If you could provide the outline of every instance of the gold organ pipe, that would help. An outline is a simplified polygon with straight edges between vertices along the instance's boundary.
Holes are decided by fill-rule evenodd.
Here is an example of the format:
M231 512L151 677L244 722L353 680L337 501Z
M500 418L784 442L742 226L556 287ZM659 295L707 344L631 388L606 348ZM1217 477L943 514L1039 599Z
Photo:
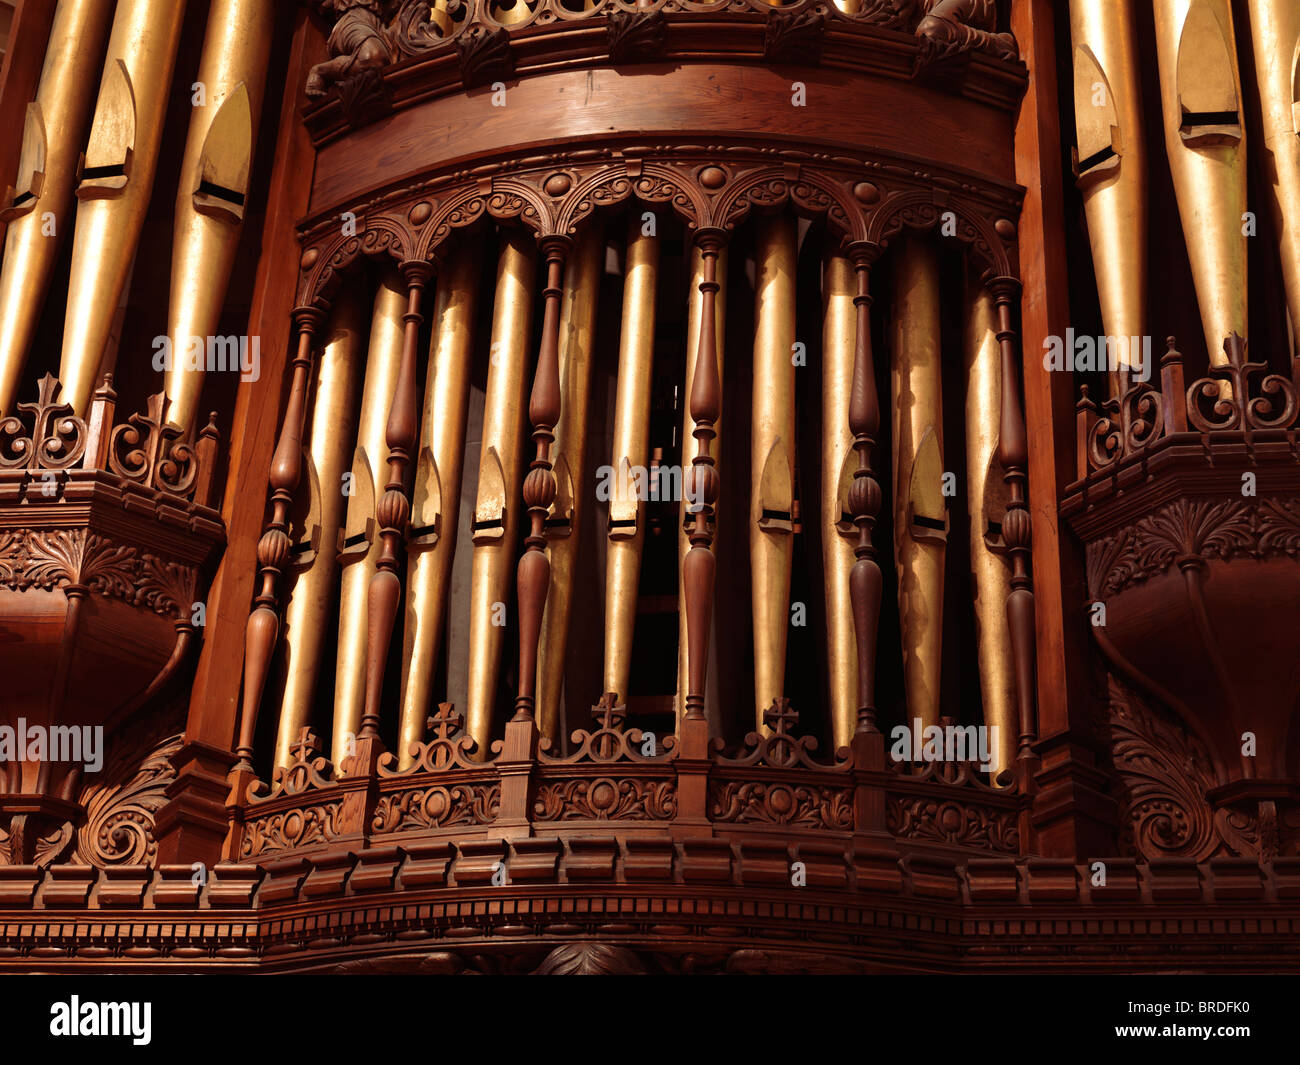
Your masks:
M1084 203L1105 334L1119 341L1119 372L1108 375L1112 394L1120 392L1125 372L1141 353L1129 350L1129 338L1146 336L1148 216L1148 167L1132 0L1070 0L1071 35L1074 46L1074 92L1077 135L1076 168Z
M125 289L152 190L177 48L185 9L185 0L119 0L109 41L100 89L77 194L79 198L59 373L64 397L77 414L84 414L92 392L102 374L110 369L115 352L107 347L115 313Z
M898 595L908 723L919 718L924 726L937 725L939 720L946 518L943 482L939 258L934 244L920 238L904 240L894 263L892 397L892 443L895 559L898 570Z
M986 725L998 727L996 744L991 747L994 764L991 777L1012 766L1016 754L1018 731L1015 676L1011 639L1005 606L1010 590L1010 568L1004 555L993 552L989 544L990 522L1001 522L1005 507L1006 486L1001 480L1001 467L996 462L999 414L1001 407L1000 351L997 336L997 319L993 299L986 287L971 278L967 283L965 337L966 402L965 415L968 490L970 502L969 543L974 596L980 688Z
M853 436L843 415L850 402L856 335L856 311L853 300L858 285L851 261L837 253L825 257L823 272L824 315L823 320L821 501L820 516L827 627L829 686L834 747L848 746L856 726L857 704L857 664L855 632L850 595L850 574L855 561L855 537L840 533L840 524L848 510L845 468L856 469ZM851 522L845 526L847 533L857 532Z
M94 77L103 54L113 10L113 0L60 0L54 18L35 101L28 106L18 173L3 215L8 222L0 281L0 418L11 411L64 233L72 226L71 213L78 158L94 98Z
M321 659L338 575L337 543L349 499L343 494L344 475L350 471L357 424L357 399L364 358L365 305L354 287L344 286L336 297L318 368L308 447L309 475L299 487L299 492L311 492L312 502L303 531L312 559L293 584L285 611L283 646L285 678L276 742L275 765L284 766L292 762L291 748L298 740L301 728L311 723Z
M604 263L603 231L597 219L591 219L577 240L569 267L565 272L565 287L561 306L559 367L561 394L561 418L556 428L552 453L558 493L549 521L556 522L546 540L551 573L539 644L537 689L539 694L538 723L542 736L556 740L560 731L560 702L564 684L567 637L572 601L575 559L587 493L576 486L589 484L583 465L586 444L597 302Z
M420 436L421 446L416 465L411 532L407 542L408 568L403 660L405 664L398 750L400 767L412 765L411 745L423 739L445 619L452 562L456 545L468 409L473 333L480 259L476 239L460 241L441 273L437 289Z
M368 587L376 569L382 545L375 522L375 506L388 476L386 426L401 360L408 289L395 269L385 270L374 299L361 408L351 469L351 483L339 556L342 566L338 643L331 756L336 768L352 749L352 742L359 733L365 698Z
M757 240L751 438L750 549L754 659L754 688L757 728L766 730L762 717L773 701L783 695L787 645L790 622L790 590L793 553L793 516L795 295L796 291L797 224L790 214L779 214L760 219Z
M695 375L702 319L703 297L699 287L704 279L704 257L697 245L692 249L690 289L688 298L687 349L685 374L681 391L683 415L680 464L683 472L683 484L697 451L694 430L696 424L689 411L689 391ZM682 577L685 556L691 547L687 533L681 523L691 518L687 510L688 501L683 499L680 507L678 532L679 554L679 579L678 674L676 712L679 724L685 712L685 699L688 691L687 630L684 583ZM728 252L725 246L718 250L716 261L715 328L718 381L722 382L725 363L725 313ZM715 425L716 434L710 450L717 469L721 470L722 415L725 410L725 402L720 392L719 416ZM707 697L705 704L710 720L710 731L716 733L719 727L717 698ZM717 669L709 668L706 681L712 693L717 683ZM710 657L717 656L717 640L709 639ZM717 521L717 506L713 520Z
M649 461L649 428L652 394L656 291L659 260L658 236L646 235L637 216L629 220L625 263L618 378L616 392L611 465L615 473L610 499L605 614L604 691L617 693L624 701L628 698L640 568L645 536L645 501L628 491L627 478L633 468L647 469Z
M1244 217L1248 209L1246 140L1230 0L1153 0L1166 146L1211 364L1224 365L1228 361L1222 344L1233 333L1247 336L1247 245Z
M1256 72L1262 107L1265 148L1271 156L1273 166L1265 170L1271 174L1273 207L1279 231L1282 267L1295 344L1300 345L1300 8L1294 0L1251 0L1249 7L1252 26Z
M491 338L491 358L486 389L477 496L475 506L470 607L467 732L478 743L480 756L485 755L490 737L499 666L504 646L506 612L516 565L515 540L521 508L524 421L527 405L529 344L536 270L536 251L533 239L520 229L503 231L498 267Z
M216 331L241 232L274 25L274 5L261 0L214 0L209 15L197 80L203 94L202 103L193 106L176 201L168 327L173 363L166 373L165 388L169 401L168 422L189 431L196 418L205 362L196 359L197 368L186 358L195 337L205 344Z

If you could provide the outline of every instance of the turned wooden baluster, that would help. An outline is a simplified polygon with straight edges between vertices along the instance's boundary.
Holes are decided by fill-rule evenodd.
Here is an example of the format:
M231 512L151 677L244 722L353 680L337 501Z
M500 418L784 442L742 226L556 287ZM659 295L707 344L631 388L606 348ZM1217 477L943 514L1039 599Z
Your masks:
M710 451L720 411L721 398L716 343L716 295L719 289L716 273L718 255L727 240L724 230L704 229L695 237L702 256L703 276L700 285L702 296L698 353L688 403L698 447L684 485L693 522L688 536L691 546L683 561L683 579L687 624L687 691L685 699L685 719L704 719L706 673L717 560L712 551L713 532L709 522L720 493L720 477Z
M1018 360L1018 339L1014 324L1013 307L1019 300L1022 286L1016 278L995 276L986 283L996 303L998 326L997 337L1001 354L1002 397L999 453L1010 495L1002 525L1002 533L1012 564L1011 588L1006 607L1016 673L1020 733L1017 758L1031 757L1036 736L1035 687L1035 612L1030 569L1031 521L1027 500L1027 473L1028 453L1026 425L1022 406Z
M278 634L278 585L290 551L289 512L302 472L302 439L313 356L313 341L324 320L324 313L316 307L298 307L292 315L298 335L297 350L291 363L292 377L288 401L269 476L272 514L257 547L261 586L246 628L245 666L235 773L252 774L252 747L257 715Z
M422 320L421 299L425 287L435 272L431 262L407 260L400 267L408 289L408 306L404 318L403 349L385 433L388 450L388 477L385 490L376 507L376 522L379 527L380 553L367 592L367 648L365 701L358 739L377 740L384 675L401 594L401 582L397 572L411 509L406 483L418 441L419 416L416 373L417 347Z
M870 277L871 267L881 250L878 245L857 242L847 249L855 270L857 285L854 301L856 313L856 334L854 364L849 409L849 424L859 462L848 495L849 512L857 529L858 541L854 549L856 560L850 574L850 593L855 625L858 665L858 708L856 732L877 733L875 697L877 645L883 579L871 535L882 503L882 492L871 465L880 423L880 409L872 351Z
M542 333L536 370L529 403L529 418L533 427L532 438L536 450L521 492L531 523L517 571L517 591L519 615L519 686L514 721L532 721L534 717L538 649L542 620L550 583L550 563L545 551L546 542L544 528L549 508L556 497L557 485L550 453L561 412L558 345L560 310L566 256L572 242L566 236L552 235L541 240L546 272Z

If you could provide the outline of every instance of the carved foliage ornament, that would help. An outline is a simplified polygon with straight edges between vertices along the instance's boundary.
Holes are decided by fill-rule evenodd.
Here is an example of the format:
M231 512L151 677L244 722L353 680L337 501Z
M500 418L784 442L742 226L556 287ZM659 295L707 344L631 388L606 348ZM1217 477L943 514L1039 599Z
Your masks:
M489 65L507 64L511 33L531 26L605 19L610 27L609 50L614 63L653 58L663 50L666 11L680 19L699 12L715 19L721 11L768 16L766 57L773 62L817 62L823 23L875 26L915 33L918 39L918 70L975 51L1004 60L1016 61L1019 49L1012 34L997 32L997 0L865 0L853 10L815 0L793 0L774 9L768 0L733 0L720 6L717 0L660 0L646 9L634 0L597 0L576 11L566 0L370 0L312 0L312 6L329 27L328 59L311 68L305 87L307 95L315 98L402 59L454 45L460 54L465 85L473 84L485 63L469 57L493 52Z
M196 597L198 568L168 561L129 545L117 544L84 528L68 529L44 529L0 532L0 584L17 591L73 586L87 588L90 592L148 608L160 615L178 618L189 615Z
M1181 559L1229 559L1240 556L1260 559L1283 554L1293 558L1300 557L1300 500L1278 498L1246 499L1178 499L1112 535L1087 545L1087 572L1089 592L1096 599L1105 599L1162 573Z

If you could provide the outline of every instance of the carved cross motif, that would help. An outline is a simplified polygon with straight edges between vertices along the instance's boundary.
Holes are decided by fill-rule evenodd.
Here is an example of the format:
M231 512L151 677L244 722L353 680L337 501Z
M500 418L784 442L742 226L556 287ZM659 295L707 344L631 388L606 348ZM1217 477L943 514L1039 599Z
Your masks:
M290 752L297 763L306 764L318 754L320 741L318 736L307 725L300 729L298 740L290 746Z
M601 730L617 730L623 725L626 715L626 706L618 703L618 697L616 693L608 692L601 696L600 700L591 708L593 717Z
M774 700L771 706L764 713L764 724L771 729L777 736L785 736L790 734L790 729L797 723L798 713L787 698L781 697Z
M450 702L439 703L437 713L426 719L426 726L433 734L432 739L443 741L449 741L463 728L463 717Z

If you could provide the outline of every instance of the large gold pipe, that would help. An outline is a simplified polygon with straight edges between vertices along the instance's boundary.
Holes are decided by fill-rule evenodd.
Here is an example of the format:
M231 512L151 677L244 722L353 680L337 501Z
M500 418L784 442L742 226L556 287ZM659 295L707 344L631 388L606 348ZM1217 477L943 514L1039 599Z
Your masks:
M703 296L699 288L704 278L704 257L697 245L692 250L687 330L686 368L681 392L683 415L680 464L683 474L690 469L698 450L694 435L695 423L689 412L689 389L694 379L702 320ZM686 600L682 575L685 558L691 547L683 522L694 519L687 512L688 500L683 499L680 506L678 531L679 559L678 683L675 708L679 724L685 712L685 699L688 691L687 632ZM725 363L725 314L728 252L725 246L717 252L716 261L715 330L718 379L722 382ZM718 672L714 665L718 640L710 638L709 643L710 664L706 675L709 688L705 703L712 734L720 730L719 703L715 696ZM719 416L715 424L716 435L710 450L717 469L721 469L722 417L726 403L720 396ZM717 506L713 520L717 521Z
M63 399L82 415L101 375L111 368L108 344L114 313L122 296L151 196L186 0L119 0L109 41L100 89L77 193L79 200L64 328L60 375Z
M645 536L645 501L629 490L627 478L635 470L649 467L649 428L652 394L656 292L659 257L658 236L646 235L638 217L629 219L626 249L618 373L616 391L611 466L615 472L609 504L605 616L604 689L626 700L628 696L640 569Z
M193 107L176 200L168 329L173 361L166 373L165 389L169 398L168 419L171 424L189 431L195 422L205 363L197 360L197 367L185 357L196 337L206 346L217 327L241 232L274 25L274 5L262 0L214 0L209 15L197 80L204 97Z
M398 751L401 768L412 764L411 745L422 739L430 703L447 607L448 588L456 546L468 410L473 333L480 261L478 240L460 240L439 277L426 384L410 533L407 543L408 567L403 660L405 664Z
M290 591L285 613L283 644L284 687L277 733L275 764L280 767L292 763L291 746L297 742L301 728L311 723L326 635L338 574L337 544L349 499L344 494L344 477L350 470L358 419L357 402L362 366L365 360L364 331L366 326L364 302L354 286L344 286L336 297L317 373L308 447L309 475L299 487L299 493L309 493L310 504L300 530L302 538L295 547L309 556Z
M1300 346L1300 7L1295 0L1251 0L1249 7L1251 17L1256 71L1262 107L1265 146L1273 165L1265 170L1272 183L1273 208L1279 231L1282 267L1294 338Z
M559 365L561 394L561 412L552 452L558 492L550 521L554 522L546 541L552 574L544 610L538 657L538 722L542 736L556 740L560 730L560 703L564 684L567 638L575 575L575 561L586 494L575 486L589 484L583 466L588 428L588 410L593 363L596 311L604 262L603 230L594 218L580 234L569 268L565 271L565 288L561 305Z
M940 714L940 691L944 574L947 521L943 487L939 256L933 243L919 238L904 240L894 264L892 370L891 374L895 561L898 569L898 595L908 722L919 718L924 726L937 725Z
M856 311L853 301L857 286L854 268L846 257L837 253L826 256L823 271L822 441L820 521L827 632L827 659L833 740L836 747L849 745L856 726L857 704L857 660L854 622L850 598L850 574L855 561L854 538L840 531L857 532L851 523L844 525L847 503L846 462L850 471L857 468L852 433L844 416L851 392L856 335Z
M1155 21L1166 145L1209 356L1215 366L1228 362L1222 344L1233 333L1247 336L1247 239L1244 218L1248 209L1246 141L1232 17L1228 0L1154 0Z
M361 723L365 697L368 588L377 566L382 544L375 525L375 503L387 480L388 454L386 426L401 359L408 291L396 269L386 270L375 295L366 360L366 370L352 466L345 524L338 557L342 565L339 627L331 756L336 767L351 751Z
M996 461L1001 394L1000 363L996 310L987 288L972 278L967 285L964 353L966 376L965 419L968 488L970 504L969 543L975 614L980 687L985 725L997 727L996 742L989 744L995 762L991 776L1011 767L1016 753L1018 731L1014 666L1006 608L1011 572L1005 556L990 549L989 538L997 534L989 523L1000 523L1005 509L1006 488Z
M794 376L797 225L792 215L780 214L761 219L757 235L750 470L751 474L749 535L754 662L755 720L761 730L765 711L784 693L786 654L790 621L790 590L793 555Z
M1077 135L1076 168L1084 202L1104 331L1119 342L1118 361L1123 370L1109 376L1112 394L1118 394L1127 369L1133 367L1141 352L1132 352L1129 339L1146 335L1148 208L1147 154L1132 0L1071 0L1071 32L1074 49L1074 97Z
M71 211L78 159L94 97L94 74L99 68L113 10L113 0L60 0L54 18L35 101L28 106L18 172L3 215L8 222L0 281L0 417L10 413L64 234L72 225Z
M499 669L504 643L510 588L516 565L515 540L521 508L524 418L526 411L528 355L536 266L535 242L522 230L504 230L498 265L491 339L491 358L486 389L477 496L475 505L470 608L467 733L479 744L479 754L485 754L490 737Z

